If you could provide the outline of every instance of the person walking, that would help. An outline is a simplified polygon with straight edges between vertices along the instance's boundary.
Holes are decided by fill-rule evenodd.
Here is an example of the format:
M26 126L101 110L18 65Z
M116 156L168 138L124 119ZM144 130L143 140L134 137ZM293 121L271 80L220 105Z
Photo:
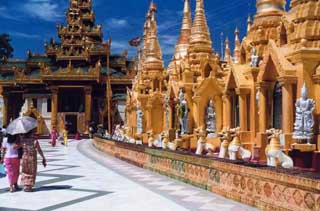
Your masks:
M14 192L15 190L19 189L18 184L19 173L20 165L20 161L18 153L18 148L19 150L20 146L17 141L17 136L8 134L7 137L3 138L2 149L4 157L4 161L7 171L7 175L9 182L9 186L10 186L9 190L10 192ZM0 162L3 163L2 159Z
M66 146L68 145L68 132L66 127L63 131L63 145Z
M55 127L53 127L53 128L50 135L51 137L51 142L50 142L53 148L54 147L56 146L56 140L58 136L58 133Z
M37 173L37 152L42 158L42 163L45 168L47 164L45 156L44 155L40 145L37 139L34 138L34 130L31 131L26 134L22 135L21 134L21 139L20 141L22 145L23 149L22 164L22 173L21 182L23 186L23 190L26 192L31 192L33 187L35 184Z

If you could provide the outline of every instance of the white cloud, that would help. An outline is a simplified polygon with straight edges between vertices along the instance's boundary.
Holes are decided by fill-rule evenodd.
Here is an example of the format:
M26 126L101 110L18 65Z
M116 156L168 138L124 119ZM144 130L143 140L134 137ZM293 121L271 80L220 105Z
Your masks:
M45 21L53 22L57 21L61 18L63 17L63 10L59 9L59 5L53 1L51 0L28 0L27 2L22 5L22 11L33 17L41 19Z
M129 55L129 57L131 57L135 56L136 52L136 49L135 48L130 46L128 42L129 41L112 41L111 48L111 52L114 53L121 53L126 50L128 51Z
M16 37L28 39L41 39L41 36L36 34L29 34L20 32L12 31L14 32L9 32L10 35L14 37Z
M105 27L112 28L123 28L128 26L128 21L125 19L112 18L108 21L107 22L107 26Z
M0 8L0 17L6 19L17 21L20 21L20 18L17 16L11 14L13 13L10 13L9 8L2 6Z

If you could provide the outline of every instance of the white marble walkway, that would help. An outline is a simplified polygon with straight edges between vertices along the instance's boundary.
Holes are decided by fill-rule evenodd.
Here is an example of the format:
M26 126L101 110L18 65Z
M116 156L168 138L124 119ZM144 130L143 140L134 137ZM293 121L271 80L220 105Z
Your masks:
M197 188L131 165L112 157L106 155L94 149L90 140L78 142L72 140L68 148L61 145L53 149L48 143L48 140L42 140L41 143L48 161L48 166L45 170L39 163L39 173L37 179L37 184L33 193L18 192L12 193L7 192L7 182L6 178L0 178L0 211L27 210L61 210L65 211L78 210L139 211L148 210L159 211L206 210L217 210L221 211L228 210L257 210L252 208Z

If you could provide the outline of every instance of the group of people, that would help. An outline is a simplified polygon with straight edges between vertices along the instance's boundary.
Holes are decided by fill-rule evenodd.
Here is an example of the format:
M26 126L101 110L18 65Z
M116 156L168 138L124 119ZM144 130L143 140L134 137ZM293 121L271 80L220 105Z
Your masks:
M51 144L53 148L54 147L56 146L57 138L59 141L60 137L63 139L62 144L66 146L68 145L68 131L66 127L62 132L62 135L60 136L56 128L54 127L51 132L50 135L51 139L50 144ZM74 139L78 140L77 137Z
M47 164L46 159L44 155L40 145L38 141L34 135L34 129L25 134L19 134L13 135L7 134L5 129L2 129L2 134L0 139L1 151L0 163L5 164L7 171L7 175L9 182L9 191L12 192L19 190L18 182L20 174L20 163L21 165L21 184L25 192L31 192L36 180L37 170L37 153L39 153L42 158L42 163L45 168Z

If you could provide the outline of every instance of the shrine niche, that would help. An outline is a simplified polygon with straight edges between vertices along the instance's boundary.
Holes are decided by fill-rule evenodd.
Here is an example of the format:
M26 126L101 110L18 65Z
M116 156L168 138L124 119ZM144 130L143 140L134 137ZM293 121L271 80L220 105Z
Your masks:
M162 95L156 95L152 99L151 98L147 104L147 109L146 113L147 117L146 116L147 131L150 130L152 130L154 135L156 136L162 132L163 130L164 132L164 115L163 117L164 111L164 104L163 100Z
M222 129L222 95L222 87L219 83L216 78L213 78L212 76L208 78L202 81L202 82L197 89L197 90L193 96L194 104L194 108L193 113L194 111L195 128L199 128L201 127L206 128L206 122L205 118L206 114L206 109L211 99L212 101L215 109L216 117L216 130L219 131Z

